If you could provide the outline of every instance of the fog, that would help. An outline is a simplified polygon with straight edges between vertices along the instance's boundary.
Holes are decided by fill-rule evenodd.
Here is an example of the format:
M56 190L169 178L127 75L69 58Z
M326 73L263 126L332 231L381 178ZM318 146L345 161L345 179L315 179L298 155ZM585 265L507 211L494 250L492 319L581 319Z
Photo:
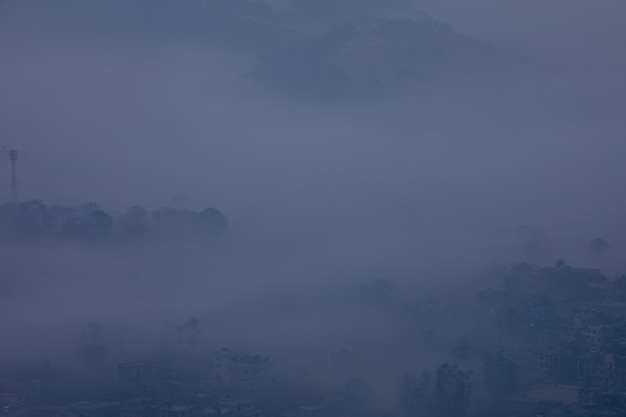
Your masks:
M154 34L120 23L141 14L142 1L127 15L123 7L92 31L85 10L99 11L95 0L73 14L73 2L49 2L32 0L0 2L0 146L20 151L18 166L20 200L37 199L50 203L73 200L94 201L115 213L137 204L151 209L181 205L196 210L214 206L229 218L228 232L210 244L145 242L96 245L62 241L3 242L1 252L4 268L0 312L3 364L20 355L30 358L69 358L80 344L80 331L90 322L104 322L120 361L152 357L176 326L193 316L201 319L203 347L215 350L225 346L257 352L302 369L345 347L365 356L364 373L378 390L382 408L392 409L398 376L407 369L434 368L447 354L426 352L411 329L416 323L405 314L360 304L359 287L375 278L387 278L398 287L399 304L481 289L491 279L485 271L494 264L526 261L517 232L522 224L542 225L550 239L550 252L532 261L549 265L562 258L572 265L598 267L611 277L624 271L626 193L623 189L624 119L623 46L626 36L621 17L626 9L620 1L425 0L372 10L400 17L420 8L463 34L492 44L505 62L476 72L454 63L450 74L408 84L396 84L380 97L353 97L343 100L310 100L291 96L258 82L253 69L268 46L249 48L188 35ZM493 336L444 318L439 330L453 339L473 333L482 343ZM611 243L611 254L600 260L589 256L588 243L598 236ZM0 187L3 202L10 202L10 163L5 155L0 162L6 187ZM289 23L310 32L301 14ZM290 10L287 2L274 2L277 11ZM327 23L320 17L315 30Z

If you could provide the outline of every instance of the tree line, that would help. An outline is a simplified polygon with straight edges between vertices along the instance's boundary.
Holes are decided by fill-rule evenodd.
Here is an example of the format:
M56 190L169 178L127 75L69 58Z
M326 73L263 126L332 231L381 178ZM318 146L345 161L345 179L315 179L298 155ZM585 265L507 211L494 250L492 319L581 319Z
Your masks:
M0 236L5 239L59 238L93 241L116 237L126 239L157 238L208 238L216 236L225 230L228 225L228 220L219 210L212 208L196 211L188 209L163 208L151 210L138 206L133 206L120 213L107 212L98 203L88 203L74 206L62 205L47 205L40 200L29 200L18 203L10 203L0 206Z

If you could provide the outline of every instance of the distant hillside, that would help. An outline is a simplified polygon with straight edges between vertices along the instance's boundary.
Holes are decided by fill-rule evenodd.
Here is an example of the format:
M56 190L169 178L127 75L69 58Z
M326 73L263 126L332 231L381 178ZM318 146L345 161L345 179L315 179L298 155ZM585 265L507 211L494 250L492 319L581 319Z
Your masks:
M377 95L389 88L417 81L428 81L438 77L496 67L502 61L498 51L485 43L459 33L449 26L423 13L411 14L405 11L402 17L394 17L408 2L401 0L385 3L380 0L367 0L367 7L355 8L355 0L313 2L308 0L292 1L292 8L275 10L269 2L260 0L105 0L95 1L73 0L24 0L30 4L40 4L40 17L47 27L73 36L107 38L129 41L143 39L206 42L245 51L259 57L256 68L251 69L257 82L276 91L304 98L337 99ZM306 26L301 18L308 10L316 25ZM324 20L326 15L334 15L333 19ZM337 7L337 13L332 13L333 7ZM342 23L336 24L339 15Z
M299 95L332 98L378 94L388 86L421 80L425 81L457 73L489 69L501 61L499 52L488 44L456 32L453 28L426 15L422 14L409 18L382 18L360 21L356 24L348 23L324 35L303 37L286 48L262 56L256 70L259 79L271 85Z

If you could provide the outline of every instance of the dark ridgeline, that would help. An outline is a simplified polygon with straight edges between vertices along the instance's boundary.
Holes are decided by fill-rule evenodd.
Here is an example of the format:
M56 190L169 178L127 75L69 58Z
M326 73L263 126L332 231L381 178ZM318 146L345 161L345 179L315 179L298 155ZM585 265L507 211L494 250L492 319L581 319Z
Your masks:
M325 1L293 0L287 9L277 9L267 0L112 0L100 2L96 8L89 2L72 0L47 3L47 12L41 24L50 26L54 33L100 41L105 40L152 42L176 41L221 46L256 56L256 65L248 69L252 79L268 93L276 93L290 99L319 102L329 102L373 98L395 93L416 84L421 85L455 76L494 71L508 66L513 60L489 44L456 31L450 26L417 9L407 0L339 0Z

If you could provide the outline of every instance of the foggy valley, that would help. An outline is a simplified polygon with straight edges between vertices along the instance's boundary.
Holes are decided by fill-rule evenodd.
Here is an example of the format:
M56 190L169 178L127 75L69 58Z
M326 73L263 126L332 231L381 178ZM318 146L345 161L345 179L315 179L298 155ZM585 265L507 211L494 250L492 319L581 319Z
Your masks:
M0 203L0 416L233 417L429 417L626 416L626 194L623 186L626 89L623 82L626 5L619 1L409 0L0 0Z

